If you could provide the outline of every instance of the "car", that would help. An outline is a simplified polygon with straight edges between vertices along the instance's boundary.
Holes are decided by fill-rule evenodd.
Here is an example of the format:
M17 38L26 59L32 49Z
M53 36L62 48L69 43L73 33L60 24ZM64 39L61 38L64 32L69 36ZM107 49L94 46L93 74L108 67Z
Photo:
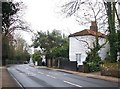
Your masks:
M28 64L28 61L25 61L22 63L27 64Z

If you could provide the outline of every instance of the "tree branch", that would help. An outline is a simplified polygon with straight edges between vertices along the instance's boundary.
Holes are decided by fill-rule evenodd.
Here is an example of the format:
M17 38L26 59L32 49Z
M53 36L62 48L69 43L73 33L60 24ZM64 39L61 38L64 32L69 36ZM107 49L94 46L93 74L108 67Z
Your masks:
M87 41L78 39L79 38L75 37L76 40L86 43L88 47L89 50L90 48L90 47Z

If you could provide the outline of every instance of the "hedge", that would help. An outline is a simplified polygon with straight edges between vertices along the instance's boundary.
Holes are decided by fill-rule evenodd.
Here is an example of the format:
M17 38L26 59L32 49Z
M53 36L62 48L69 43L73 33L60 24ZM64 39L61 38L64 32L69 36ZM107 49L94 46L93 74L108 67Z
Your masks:
M104 63L106 64L102 64L101 67L101 75L108 76L110 76L120 78L120 71L119 66L120 68L120 63Z
M87 63L87 62L82 63L84 64L83 67L83 72L87 73L91 72L95 72L100 71L100 68L99 63L95 63L91 62Z

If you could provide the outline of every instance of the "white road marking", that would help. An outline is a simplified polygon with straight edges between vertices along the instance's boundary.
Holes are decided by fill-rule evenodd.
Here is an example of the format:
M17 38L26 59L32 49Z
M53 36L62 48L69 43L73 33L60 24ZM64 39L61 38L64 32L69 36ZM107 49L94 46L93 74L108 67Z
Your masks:
M29 76L36 76L36 74L32 73L31 74L30 72L26 74Z
M69 75L67 74L63 73L65 74L62 75Z
M45 76L49 76L51 75L47 75Z
M47 76L55 79L55 77L50 75L45 75Z
M66 81L63 82L70 84L71 85L73 85L77 87L83 87L81 86L76 84Z
M30 68L25 68L28 69Z
M36 74L31 74L32 76L36 76Z
M11 72L9 72L12 77L17 83L21 88L22 89L24 89L20 82L19 82Z
M45 73L39 72L37 73L42 74L43 74Z

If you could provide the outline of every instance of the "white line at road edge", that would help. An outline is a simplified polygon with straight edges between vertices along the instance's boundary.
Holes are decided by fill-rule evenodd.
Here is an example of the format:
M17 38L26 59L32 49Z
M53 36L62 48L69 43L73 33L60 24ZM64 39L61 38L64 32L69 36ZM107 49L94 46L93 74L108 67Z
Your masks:
M21 89L25 89L24 88L21 83L17 80L11 72L9 72L11 76L17 83L21 88Z
M48 76L55 79L55 77L50 75L45 75Z
M83 87L81 86L76 84L66 81L63 82L70 84L71 85L73 85L77 87Z

